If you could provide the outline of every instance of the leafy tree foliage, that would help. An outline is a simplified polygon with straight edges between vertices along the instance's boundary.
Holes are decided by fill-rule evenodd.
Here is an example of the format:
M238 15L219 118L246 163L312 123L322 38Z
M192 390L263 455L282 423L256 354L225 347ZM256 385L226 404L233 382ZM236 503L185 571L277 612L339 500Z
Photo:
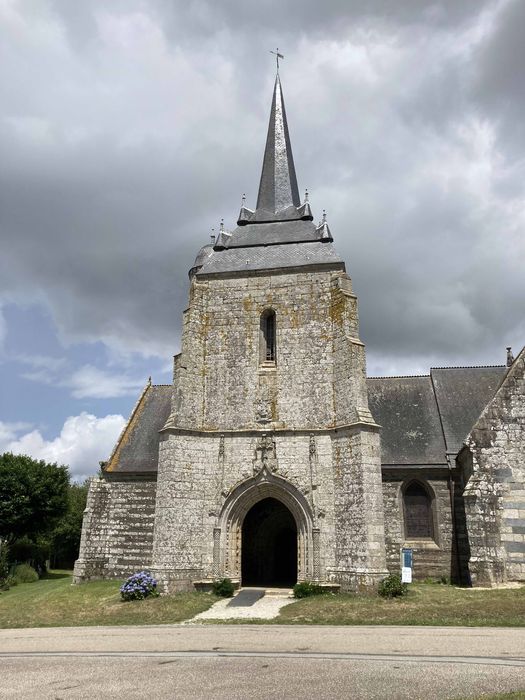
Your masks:
M7 544L0 539L0 591L10 588L7 582L9 571L8 555Z
M35 460L27 456L7 453L0 455L0 539L9 542L26 536L32 539L52 531L68 508L68 494L69 476L67 467L47 463L42 460Z

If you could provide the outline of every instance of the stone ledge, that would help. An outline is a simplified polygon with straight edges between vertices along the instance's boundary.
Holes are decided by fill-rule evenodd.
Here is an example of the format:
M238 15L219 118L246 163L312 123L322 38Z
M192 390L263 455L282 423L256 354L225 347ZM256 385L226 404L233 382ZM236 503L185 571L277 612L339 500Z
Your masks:
M213 585L214 581L219 579L204 579L206 580L192 581L193 585L197 591L202 592L211 592ZM239 590L240 586L240 582L239 579L231 579L233 585L235 590Z
M341 589L341 585L336 583L326 582L313 582L321 588L323 592L327 592L335 594L339 594Z
M427 550L442 550L439 546L434 540L429 538L430 539L425 539L417 540L419 539L407 540L402 544L402 548L410 548L416 550L420 549Z

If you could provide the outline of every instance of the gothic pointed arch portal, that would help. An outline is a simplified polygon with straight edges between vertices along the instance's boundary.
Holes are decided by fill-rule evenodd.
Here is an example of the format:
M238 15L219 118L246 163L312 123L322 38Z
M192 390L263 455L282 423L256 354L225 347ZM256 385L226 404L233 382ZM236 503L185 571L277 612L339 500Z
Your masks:
M311 508L303 494L287 480L263 468L259 474L239 484L229 495L223 505L214 537L213 576L224 576L241 581L241 585L291 585L298 580L318 580L320 575L319 568L319 530L314 526ZM253 563L259 554L267 560L264 568Z
M241 576L242 586L293 586L297 580L297 528L295 520L289 509L280 501L272 497L262 499L252 506L246 515L242 525Z

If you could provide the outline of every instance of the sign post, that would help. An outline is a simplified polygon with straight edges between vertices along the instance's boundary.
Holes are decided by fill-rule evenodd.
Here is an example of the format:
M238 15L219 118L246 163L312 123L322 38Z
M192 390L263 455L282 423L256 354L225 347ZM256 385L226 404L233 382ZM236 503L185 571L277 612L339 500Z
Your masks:
M412 583L413 556L413 548L406 548L402 547L401 550L401 577L402 583Z

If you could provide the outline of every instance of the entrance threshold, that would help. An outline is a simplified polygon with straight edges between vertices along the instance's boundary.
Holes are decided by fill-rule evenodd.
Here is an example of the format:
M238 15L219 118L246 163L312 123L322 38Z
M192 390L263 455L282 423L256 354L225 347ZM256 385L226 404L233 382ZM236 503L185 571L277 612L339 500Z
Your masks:
M281 608L297 601L292 596L290 588L283 589L275 588L269 589L261 588L242 588L232 599L222 599L213 604L211 608L199 614L184 624L189 624L206 620L253 619L272 619L277 617Z
M265 589L255 588L243 588L238 592L236 593L232 599L228 602L227 607L249 607L253 605L265 595Z

